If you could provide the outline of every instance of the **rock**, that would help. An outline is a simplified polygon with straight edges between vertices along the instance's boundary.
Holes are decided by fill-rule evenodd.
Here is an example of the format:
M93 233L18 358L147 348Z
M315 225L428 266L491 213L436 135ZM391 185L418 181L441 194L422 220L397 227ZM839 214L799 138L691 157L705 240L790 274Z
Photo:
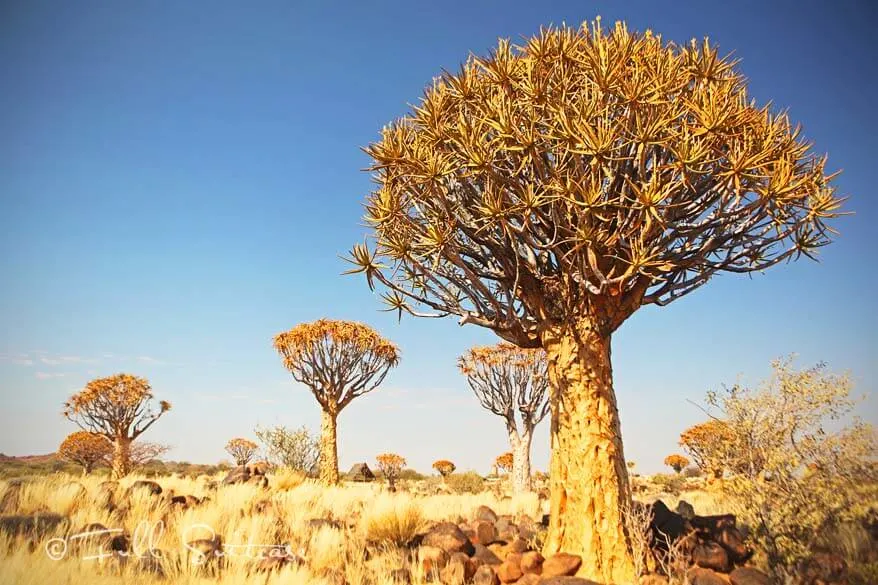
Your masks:
M421 575L425 577L433 573L438 573L445 567L449 560L449 554L444 550L438 547L429 545L422 545L418 550L418 565Z
M686 574L688 581L690 585L728 585L729 582L719 574L709 569L698 567L693 567Z
M127 498L136 493L143 493L154 496L162 494L162 488L158 483L148 480L139 480L132 483L127 489L125 493L126 498Z
M505 559L508 554L508 550L506 549L505 544L497 542L492 544L487 547L489 551L499 558L501 562Z
M498 519L497 514L489 507L484 505L480 505L476 510L475 515L476 520L487 521L487 522L496 523Z
M510 542L504 546L507 554L514 553L522 553L528 551L530 547L527 541L519 537L514 539Z
M539 585L603 585L591 580L583 578L571 576L556 576L547 578L545 577L540 579Z
M539 575L531 573L525 573L516 583L516 585L539 585L541 578Z
M732 565L744 563L751 558L754 552L751 548L747 546L743 532L735 527L722 527L717 534L712 535L712 540L720 544L728 554L729 560Z
M464 585L468 580L472 578L474 571L470 571L471 564L469 558L463 553L454 553L451 557L446 565L440 572L440 581L445 585Z
M522 554L520 564L523 573L528 574L541 574L544 558L538 551L529 551Z
M497 566L497 575L501 583L507 584L515 582L523 576L523 573L518 563L508 558L501 565Z
M443 522L436 525L424 536L423 543L424 545L437 547L449 554L457 552L462 552L470 556L475 552L474 546L458 526L450 522Z
M486 546L494 543L497 539L498 535L496 527L492 522L480 520L473 525L473 530L475 534L475 539L474 541Z
M653 573L653 574L642 575L639 581L639 585L668 585L669 581L667 576Z
M727 552L721 545L715 542L705 542L696 544L692 552L691 557L692 562L698 566L723 573L728 573L731 568Z
M247 472L251 475L265 476L268 469L272 466L266 461L260 461L245 465Z
M390 572L390 577L393 582L400 585L411 585L412 581L412 577L410 571L404 568L399 568L394 570Z
M24 536L34 541L38 540L57 530L64 525L68 525L69 520L67 517L53 513L38 513L31 515L20 515L0 516L0 534L5 534L12 538L18 536Z
M245 483L255 485L260 488L264 489L268 489L268 478L264 476L260 475L251 475L246 481Z
M574 575L581 565L582 561L581 557L563 552L551 556L545 559L542 565L542 577L570 576Z
M732 585L774 585L772 578L757 569L750 567L739 567L732 571L729 577Z
M246 466L241 466L231 469L222 481L222 485L230 485L240 483L244 483L250 479L250 474Z
M814 554L799 564L798 571L804 585L816 585L819 583L831 584L832 583L846 583L848 570L846 561L838 555L823 552ZM757 585L758 581L747 581L746 585ZM745 585L742 581L741 585Z
M540 522L540 526L544 528L548 528L550 520L550 514L544 514L541 518Z
M488 565L483 565L477 569L472 580L472 585L499 585L500 581L494 569Z
M680 500L678 503L675 511L684 518L687 519L691 518L695 516L695 511L693 506L689 503L684 500Z
M480 544L475 544L474 547L473 559L474 559L485 565L494 566L498 565L502 563L502 559L497 556L494 552L485 546Z

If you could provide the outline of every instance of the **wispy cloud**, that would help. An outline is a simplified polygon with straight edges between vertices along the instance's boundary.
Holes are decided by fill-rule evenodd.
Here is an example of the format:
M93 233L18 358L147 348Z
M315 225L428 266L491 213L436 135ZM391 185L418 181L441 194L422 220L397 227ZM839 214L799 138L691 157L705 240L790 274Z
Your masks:
M140 362L145 363L156 365L163 365L167 363L167 362L158 359L153 357L143 355L145 356L139 356L135 359Z
M13 354L9 353L0 354L0 362L9 363L16 365L27 366L31 366L34 364L34 360L26 353L17 353Z
M61 378L66 376L66 373L52 372L43 372L39 371L34 374L37 379L44 380L56 378Z

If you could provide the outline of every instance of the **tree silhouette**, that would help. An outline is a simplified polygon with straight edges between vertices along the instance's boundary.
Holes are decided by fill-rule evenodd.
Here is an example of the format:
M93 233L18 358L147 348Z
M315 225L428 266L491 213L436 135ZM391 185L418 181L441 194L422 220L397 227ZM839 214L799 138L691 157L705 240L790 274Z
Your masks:
M534 428L549 413L549 401L547 367L544 350L538 349L522 349L508 343L501 343L490 347L477 347L470 350L458 360L459 369L467 378L468 383L483 407L504 420L513 456L512 477L513 489L517 494L531 490L530 455L531 445Z
M459 70L436 79L410 114L384 128L379 140L367 147L376 186L365 206L372 241L354 246L351 260L372 288L380 284L388 308L421 316L459 316L460 322L484 326L518 347L546 349L552 390L550 523L543 554L565 551L584 557L578 575L602 582L632 581L635 565L622 517L631 500L611 368L611 334L642 305L665 305L701 287L719 272L749 274L814 252L833 238L827 221L841 214L842 200L836 196L822 156L815 154L785 113L753 102L734 60L722 57L708 41L677 46L652 33L631 33L622 22L607 31L597 22L577 28L548 28L516 47L504 39L488 58L472 57Z
M681 455L677 454L672 454L667 456L664 460L664 464L672 468L675 472L679 474L683 469L689 465L690 461L685 457Z
M399 455L392 453L384 453L376 457L377 464L379 469L388 481L390 490L395 492L396 486L396 482L399 477L400 473L406 464L406 460Z
M301 324L274 337L274 346L283 359L284 366L290 371L294 378L308 387L317 400L322 410L321 439L321 452L319 462L319 473L322 483L337 484L339 480L337 446L337 418L339 413L354 399L373 390L382 382L389 370L399 362L399 352L395 345L380 336L370 327L358 323L322 319L315 322Z
M443 460L438 460L433 463L432 466L444 479L455 471L456 467L454 463L449 460Z
M112 476L115 480L122 477L130 471L130 444L150 427L165 413L172 407L168 401L160 401L158 411L153 411L151 403L153 396L151 388L146 379L127 374L118 374L113 376L95 379L89 382L83 390L75 394L64 404L63 415L85 430L99 434L113 442Z

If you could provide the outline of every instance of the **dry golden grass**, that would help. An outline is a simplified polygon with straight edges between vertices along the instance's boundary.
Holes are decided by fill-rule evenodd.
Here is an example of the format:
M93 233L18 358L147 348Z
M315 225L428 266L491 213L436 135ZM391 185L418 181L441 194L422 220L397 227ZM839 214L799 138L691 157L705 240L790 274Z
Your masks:
M20 489L15 514L56 513L70 520L49 534L33 550L22 536L12 538L0 532L0 583L32 584L67 583L150 585L154 583L205 584L333 584L333 572L340 572L350 584L397 585L392 573L399 568L412 569L412 561L401 547L432 521L471 519L478 505L488 505L500 514L526 514L538 519L543 511L535 494L500 499L494 493L420 496L405 492L389 493L379 484L353 484L327 488L294 473L280 472L271 475L269 490L250 485L221 486L215 490L209 488L210 477L193 479L168 475L155 479L167 493L211 498L203 504L186 509L170 506L164 498L138 493L126 503L123 495L127 486L145 477L129 476L119 483L115 498L125 512L103 510L97 496L104 478L59 474L25 482ZM146 556L151 546L164 552L156 561L168 579L162 580L138 567L139 559L83 559L99 549L77 551L69 539L65 557L54 561L45 548L50 538L63 539L95 521L109 528L121 528L133 537L135 551ZM214 573L210 566L193 565L186 541L211 538L215 534L221 535L226 553L221 571ZM253 573L260 555L268 544L284 545L307 560L306 566L289 565L269 575ZM309 520L317 518L338 521L340 528L310 526ZM9 488L9 481L0 481L0 501Z

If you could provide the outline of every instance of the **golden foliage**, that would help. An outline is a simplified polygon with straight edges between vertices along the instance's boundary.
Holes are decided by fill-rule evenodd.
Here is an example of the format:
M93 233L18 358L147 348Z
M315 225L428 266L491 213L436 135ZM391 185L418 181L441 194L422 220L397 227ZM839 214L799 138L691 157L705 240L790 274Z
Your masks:
M679 444L692 458L694 462L702 471L718 476L722 475L723 469L721 459L718 455L718 445L724 445L723 449L730 449L734 448L731 444L733 437L727 424L720 420L712 419L706 422L695 425L685 430L680 436Z
M392 474L398 475L399 471L403 469L406 464L406 459L397 454L391 453L384 453L375 457L379 468L385 476Z
M703 285L716 271L753 272L800 254L811 255L835 233L825 222L841 214L842 200L836 196L822 156L815 154L785 113L754 103L734 60L721 56L707 40L682 46L665 41L657 34L630 32L623 22L606 31L598 21L576 27L545 28L518 47L503 39L489 57L471 57L458 72L436 79L410 114L383 128L380 140L366 147L378 187L367 198L365 219L373 229L374 244L357 244L352 251L353 272L364 273L371 288L380 281L389 310L430 316L459 315L465 321L489 327L519 346L536 346L543 322L563 322L585 310L605 318L611 331L643 303L665 304Z
M63 440L58 449L58 455L64 459L83 466L85 472L90 472L95 465L104 461L110 456L113 450L113 445L107 438L99 434L86 431L77 431L69 435Z
M232 438L226 445L225 449L235 460L237 465L245 465L253 456L259 446L254 442L244 438Z
M494 462L496 466L502 470L507 471L512 470L514 458L512 452L505 452L497 457Z
M303 323L274 337L274 347L282 357L284 365L298 381L308 386L314 394L324 411L337 413L353 399L377 387L390 369L399 363L399 350L394 344L383 338L369 326L359 323L325 319L309 323Z
M683 469L689 465L690 461L685 457L679 454L672 454L667 456L664 460L664 464L672 468L675 472L680 473Z
M528 370L534 370L545 369L545 352L540 349L531 349L521 348L509 343L500 343L492 346L480 346L472 348L458 359L459 370L465 375L472 375L480 368L495 368L499 367L518 368Z
M449 460L436 460L432 465L432 468L436 470L440 475L444 477L449 475L455 471L456 467L454 463Z
M108 377L91 380L83 390L73 395L64 405L63 415L86 429L113 438L119 437L136 438L151 425L163 414L171 409L171 404L164 400L159 402L159 412L153 412L149 404L153 396L149 382L144 378L122 373Z

